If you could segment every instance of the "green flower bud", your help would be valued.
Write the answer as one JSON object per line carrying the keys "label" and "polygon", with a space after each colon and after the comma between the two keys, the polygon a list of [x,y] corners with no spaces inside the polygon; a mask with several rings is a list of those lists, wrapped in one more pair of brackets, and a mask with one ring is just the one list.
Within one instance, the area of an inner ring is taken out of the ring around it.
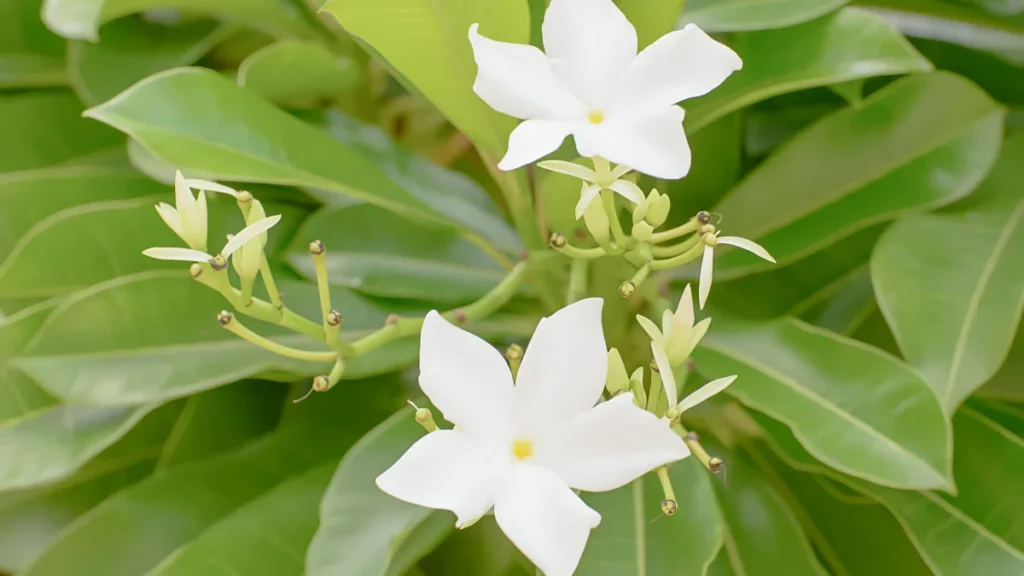
{"label": "green flower bud", "polygon": [[622,359],[620,354],[615,348],[611,348],[607,354],[608,369],[606,381],[606,390],[613,396],[626,391],[630,389],[630,380]]}
{"label": "green flower bud", "polygon": [[637,204],[632,213],[632,219],[634,226],[640,222],[645,220],[651,205],[649,197]]}
{"label": "green flower bud", "polygon": [[587,228],[590,233],[599,244],[607,244],[610,240],[610,222],[607,214],[601,202],[595,201],[589,204],[583,215],[584,221]]}
{"label": "green flower bud", "polygon": [[671,199],[666,195],[661,195],[655,190],[651,193],[650,206],[645,219],[647,223],[656,228],[662,225],[667,220],[671,207]]}
{"label": "green flower bud", "polygon": [[654,231],[654,227],[646,221],[641,221],[633,226],[632,231],[633,237],[642,242],[646,242],[650,240]]}

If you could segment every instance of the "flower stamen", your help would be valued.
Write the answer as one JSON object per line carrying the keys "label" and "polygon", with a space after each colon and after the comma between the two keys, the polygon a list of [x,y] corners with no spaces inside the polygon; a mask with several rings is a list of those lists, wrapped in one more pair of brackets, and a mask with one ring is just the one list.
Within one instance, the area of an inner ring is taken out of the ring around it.
{"label": "flower stamen", "polygon": [[595,125],[599,125],[605,120],[605,116],[602,110],[592,110],[587,113],[587,118],[590,123]]}
{"label": "flower stamen", "polygon": [[533,441],[522,439],[518,439],[513,442],[511,451],[517,460],[526,460],[532,457],[534,452],[533,447]]}

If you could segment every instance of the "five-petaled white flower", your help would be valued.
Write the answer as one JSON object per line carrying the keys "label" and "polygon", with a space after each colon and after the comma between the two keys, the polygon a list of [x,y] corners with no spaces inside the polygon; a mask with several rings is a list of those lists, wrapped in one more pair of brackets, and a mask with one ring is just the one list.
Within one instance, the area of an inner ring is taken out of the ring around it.
{"label": "five-petaled white flower", "polygon": [[197,262],[201,263],[214,261],[217,257],[221,257],[225,260],[243,246],[252,241],[261,241],[262,235],[281,220],[281,215],[274,215],[254,222],[235,235],[231,237],[218,255],[211,255],[201,251],[190,249],[166,247],[155,247],[144,250],[142,254],[156,259],[167,260]]}
{"label": "five-petaled white flower", "polygon": [[740,248],[774,264],[776,261],[766,249],[754,242],[744,238],[731,236],[719,237],[718,232],[704,234],[702,240],[704,247],[698,285],[699,299],[699,305],[702,310],[710,293],[713,277],[713,264],[715,247],[719,244],[731,245]]}
{"label": "five-petaled white flower", "polygon": [[526,165],[556,150],[567,135],[573,135],[579,155],[587,157],[599,156],[659,178],[682,178],[690,168],[690,152],[682,125],[684,111],[675,103],[710,92],[743,65],[740,58],[728,47],[710,38],[694,24],[667,34],[638,54],[637,31],[611,0],[552,0],[544,18],[542,33],[546,54],[531,46],[498,42],[480,35],[474,23],[469,34],[478,68],[474,90],[487,104],[499,112],[525,120],[511,133],[508,152],[498,166],[505,171]]}
{"label": "five-petaled white flower", "polygon": [[634,405],[632,393],[596,405],[604,388],[607,369],[606,347],[601,324],[602,300],[587,299],[566,307],[539,323],[521,364],[515,383],[501,354],[483,340],[448,323],[434,311],[426,317],[421,337],[420,386],[433,403],[457,429],[433,431],[415,443],[392,467],[377,478],[378,487],[390,495],[415,504],[455,512],[458,528],[468,525],[492,509],[498,524],[511,541],[548,576],[570,576],[576,569],[592,528],[597,527],[601,516],[585,504],[572,489],[601,492],[616,489],[659,466],[686,457],[690,451],[662,420]]}
{"label": "five-petaled white flower", "polygon": [[[179,170],[175,172],[175,207],[161,201],[156,207],[158,214],[171,230],[176,234],[192,249],[205,252],[207,248],[207,205],[205,191],[209,191],[237,195],[233,189],[213,182],[195,179],[186,179]],[[192,196],[192,187],[200,190],[196,196]]]}

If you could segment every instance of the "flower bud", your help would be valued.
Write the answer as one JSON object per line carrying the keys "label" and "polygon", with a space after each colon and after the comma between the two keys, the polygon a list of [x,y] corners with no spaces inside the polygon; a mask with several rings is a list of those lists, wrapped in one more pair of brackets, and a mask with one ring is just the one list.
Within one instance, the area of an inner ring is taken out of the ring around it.
{"label": "flower bud", "polygon": [[632,220],[634,225],[638,224],[646,219],[649,210],[651,206],[650,197],[649,197],[637,204],[632,213]]}
{"label": "flower bud", "polygon": [[591,202],[584,212],[583,216],[587,229],[597,242],[602,245],[607,244],[610,240],[610,221],[601,202]]}
{"label": "flower bud", "polygon": [[[251,294],[252,287],[260,270],[263,260],[263,251],[267,241],[267,233],[265,232],[253,238],[231,255],[232,264],[239,276],[243,294]],[[251,224],[266,218],[266,213],[260,201],[253,200],[246,216],[246,223]]]}
{"label": "flower bud", "polygon": [[662,195],[658,194],[657,190],[653,190],[649,198],[650,206],[645,219],[647,223],[656,228],[664,224],[668,217],[671,207],[671,199],[666,195]]}
{"label": "flower bud", "polygon": [[608,368],[605,386],[610,395],[614,396],[630,389],[630,379],[620,354],[615,347],[609,350],[607,357]]}
{"label": "flower bud", "polygon": [[642,242],[646,242],[650,240],[654,231],[654,227],[646,221],[641,221],[633,226],[632,231],[633,237]]}

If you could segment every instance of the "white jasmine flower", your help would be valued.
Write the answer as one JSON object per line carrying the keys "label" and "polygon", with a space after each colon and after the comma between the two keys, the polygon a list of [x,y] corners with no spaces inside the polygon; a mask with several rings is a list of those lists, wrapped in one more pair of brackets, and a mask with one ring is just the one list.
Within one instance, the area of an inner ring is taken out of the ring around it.
{"label": "white jasmine flower", "polygon": [[[225,260],[241,247],[253,240],[257,240],[281,219],[281,215],[275,215],[254,222],[229,239],[227,243],[217,256],[223,257]],[[156,259],[197,262],[210,262],[217,257],[198,250],[180,248],[160,247],[145,249],[143,254]]]}
{"label": "white jasmine flower", "polygon": [[483,340],[446,322],[436,311],[427,315],[421,336],[420,387],[456,429],[433,431],[415,443],[392,467],[376,479],[379,487],[390,495],[415,504],[455,512],[458,528],[468,525],[493,508],[497,523],[508,537],[546,576],[569,576],[575,571],[592,528],[597,527],[601,516],[585,504],[573,490],[608,491],[624,485],[660,465],[686,457],[690,451],[662,420],[634,405],[631,393],[597,404],[605,384],[608,362],[601,322],[602,300],[589,298],[567,307],[540,322],[525,354],[515,382],[501,354]]}
{"label": "white jasmine flower", "polygon": [[505,171],[521,167],[556,150],[568,134],[573,135],[578,153],[586,157],[599,156],[659,178],[682,178],[690,168],[690,152],[682,125],[684,110],[674,104],[682,100],[700,96],[719,86],[732,72],[741,68],[742,60],[729,48],[714,40],[693,24],[664,36],[638,54],[637,31],[611,0],[552,0],[545,15],[542,31],[546,54],[532,46],[498,42],[480,35],[475,23],[469,33],[479,71],[473,90],[494,110],[525,120],[511,133],[508,152],[498,166]]}
{"label": "white jasmine flower", "polygon": [[598,172],[571,162],[555,160],[540,162],[539,167],[552,171],[576,177],[582,180],[586,183],[582,189],[580,199],[575,209],[576,220],[581,218],[589,205],[603,189],[611,190],[637,205],[644,200],[644,195],[641,189],[633,182],[620,178],[630,171],[628,167],[621,165],[603,175]]}
{"label": "white jasmine flower", "polygon": [[699,305],[702,310],[710,293],[713,277],[713,269],[714,249],[719,244],[731,245],[740,248],[774,264],[775,260],[765,248],[750,240],[739,237],[728,236],[719,238],[716,233],[706,233],[702,238],[705,245],[699,279]]}

